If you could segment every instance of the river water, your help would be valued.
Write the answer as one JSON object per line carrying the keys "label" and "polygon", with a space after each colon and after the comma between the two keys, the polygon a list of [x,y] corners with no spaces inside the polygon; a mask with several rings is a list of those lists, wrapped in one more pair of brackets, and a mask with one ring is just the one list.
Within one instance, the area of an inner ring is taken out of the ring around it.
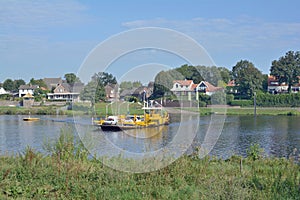
{"label": "river water", "polygon": [[[45,152],[44,145],[58,138],[61,129],[71,129],[74,133],[78,133],[82,138],[82,130],[90,132],[95,136],[102,135],[97,141],[97,145],[102,146],[102,140],[108,141],[115,146],[126,151],[137,152],[157,151],[175,140],[181,125],[179,116],[171,116],[171,122],[169,126],[158,127],[145,130],[135,130],[124,132],[103,132],[95,126],[91,126],[92,120],[89,118],[81,118],[76,123],[82,128],[75,127],[73,118],[64,116],[39,116],[41,121],[31,122],[26,122],[22,120],[24,116],[12,115],[2,115],[0,118],[0,155],[22,153],[27,146],[29,146],[41,152]],[[251,144],[256,143],[263,147],[267,156],[288,157],[296,147],[299,155],[300,143],[300,116],[294,116],[227,116],[222,130],[216,139],[216,143],[208,154],[222,158],[226,158],[234,154],[245,156],[247,150]],[[211,116],[201,116],[199,120],[190,119],[186,127],[192,127],[191,129],[185,128],[187,133],[195,130],[195,138],[192,145],[198,144],[201,145],[209,128],[215,126],[211,122]],[[183,136],[181,140],[188,139]],[[190,147],[189,151],[193,151]]]}

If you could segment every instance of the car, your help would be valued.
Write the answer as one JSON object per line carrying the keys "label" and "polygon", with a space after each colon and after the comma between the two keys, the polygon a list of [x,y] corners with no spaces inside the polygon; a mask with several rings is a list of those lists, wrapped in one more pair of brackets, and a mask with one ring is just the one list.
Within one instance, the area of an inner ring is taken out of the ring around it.
{"label": "car", "polygon": [[118,121],[118,117],[116,116],[111,116],[107,117],[107,119],[102,123],[105,125],[117,125]]}

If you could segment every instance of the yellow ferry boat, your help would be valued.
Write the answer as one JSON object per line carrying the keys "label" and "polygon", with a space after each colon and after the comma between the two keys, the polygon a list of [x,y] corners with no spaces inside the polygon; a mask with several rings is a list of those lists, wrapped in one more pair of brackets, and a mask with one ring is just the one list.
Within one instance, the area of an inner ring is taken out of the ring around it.
{"label": "yellow ferry boat", "polygon": [[143,111],[144,109],[144,114],[142,115],[127,115],[109,116],[105,119],[103,120],[97,121],[96,125],[100,126],[103,131],[120,131],[130,129],[135,129],[161,126],[170,124],[169,123],[169,114],[165,111],[161,105],[148,107],[148,104],[144,104]]}

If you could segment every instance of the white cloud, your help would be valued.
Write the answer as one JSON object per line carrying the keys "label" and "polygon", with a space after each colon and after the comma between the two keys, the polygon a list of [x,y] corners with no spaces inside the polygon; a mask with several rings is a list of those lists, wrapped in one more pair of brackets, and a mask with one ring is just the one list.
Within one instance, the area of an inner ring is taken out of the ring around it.
{"label": "white cloud", "polygon": [[83,20],[87,20],[84,14],[86,7],[74,1],[69,0],[65,1],[61,1],[55,0],[50,2],[42,0],[32,1],[22,1],[12,0],[10,1],[1,1],[0,12],[0,24],[2,32],[19,31],[27,31],[31,32],[36,31],[40,31],[44,28],[56,26],[60,26],[69,25],[73,23],[77,24]]}
{"label": "white cloud", "polygon": [[241,17],[241,18],[234,20],[223,18],[208,19],[204,18],[195,18],[191,20],[182,21],[170,20],[160,18],[151,20],[137,20],[123,23],[122,26],[129,28],[136,28],[149,26],[166,27],[180,31],[189,35],[205,46],[211,49],[221,51],[231,48],[238,48],[241,50],[257,49],[271,46],[275,48],[285,48],[300,42],[300,23],[266,22],[255,18],[245,17]]}

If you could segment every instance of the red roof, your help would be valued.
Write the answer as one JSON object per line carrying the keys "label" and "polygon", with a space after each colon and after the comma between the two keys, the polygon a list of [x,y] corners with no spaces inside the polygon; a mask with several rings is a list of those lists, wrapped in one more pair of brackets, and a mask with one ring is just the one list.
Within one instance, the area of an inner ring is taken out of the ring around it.
{"label": "red roof", "polygon": [[199,84],[192,84],[191,89],[194,90],[198,85]]}
{"label": "red roof", "polygon": [[236,86],[235,81],[236,80],[230,80],[227,84],[227,86],[231,86],[232,87]]}
{"label": "red roof", "polygon": [[278,85],[283,86],[288,86],[286,85],[288,84],[284,83],[279,84],[279,82],[277,78],[275,76],[269,75],[268,78],[268,86],[280,86]]}
{"label": "red roof", "polygon": [[173,83],[177,83],[183,86],[188,86],[192,84],[193,82],[193,80],[174,80]]}
{"label": "red roof", "polygon": [[205,85],[207,86],[206,91],[207,92],[214,92],[219,91],[223,89],[222,87],[217,87],[213,85],[206,81],[204,81]]}

